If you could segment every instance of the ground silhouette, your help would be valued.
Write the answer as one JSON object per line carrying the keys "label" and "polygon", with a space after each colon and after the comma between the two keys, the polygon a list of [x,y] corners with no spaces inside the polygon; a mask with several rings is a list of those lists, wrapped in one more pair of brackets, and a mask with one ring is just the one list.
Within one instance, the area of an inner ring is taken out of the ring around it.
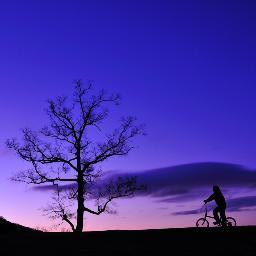
{"label": "ground silhouette", "polygon": [[143,230],[139,231],[119,231],[85,232],[81,234],[71,233],[50,233],[40,232],[8,222],[0,221],[0,236],[1,246],[0,250],[3,255],[122,255],[126,256],[137,255],[229,255],[242,255],[244,256],[255,255],[256,249],[256,226],[249,226],[230,228],[192,228]]}
{"label": "ground silhouette", "polygon": [[3,217],[0,216],[0,234],[12,233],[16,233],[23,232],[21,233],[28,232],[32,233],[35,232],[40,232],[36,230],[26,227],[23,226],[15,223],[11,223],[11,222],[7,220]]}

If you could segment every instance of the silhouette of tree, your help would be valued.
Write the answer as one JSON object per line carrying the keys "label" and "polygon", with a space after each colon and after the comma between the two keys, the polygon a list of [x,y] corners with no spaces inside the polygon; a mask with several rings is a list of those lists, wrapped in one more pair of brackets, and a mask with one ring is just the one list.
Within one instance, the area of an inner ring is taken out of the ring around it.
{"label": "silhouette of tree", "polygon": [[[98,143],[89,139],[90,135],[95,135],[95,129],[102,135],[102,122],[108,115],[108,109],[104,107],[107,104],[119,104],[120,98],[118,95],[107,95],[104,91],[100,91],[97,95],[93,94],[91,83],[85,88],[79,79],[75,84],[75,91],[72,101],[68,101],[68,97],[59,97],[55,100],[48,100],[48,107],[46,111],[49,118],[49,125],[37,132],[27,129],[23,129],[23,144],[19,143],[16,139],[8,139],[7,146],[12,149],[24,160],[31,163],[32,168],[18,173],[12,178],[13,180],[30,184],[42,184],[51,183],[56,186],[57,190],[53,203],[44,210],[52,218],[59,218],[68,223],[73,231],[82,232],[84,224],[84,213],[87,212],[92,214],[99,215],[104,212],[110,212],[109,203],[118,198],[131,196],[143,187],[137,185],[136,177],[124,178],[119,178],[116,180],[112,180],[102,186],[97,185],[99,179],[103,173],[100,169],[99,164],[112,157],[126,155],[134,148],[131,144],[132,139],[137,136],[143,134],[143,126],[137,125],[134,117],[127,117],[122,119],[120,127],[116,129],[110,134],[104,136],[104,142]],[[84,202],[94,199],[96,203],[95,209],[89,208]],[[72,206],[65,204],[71,200],[76,204],[76,213],[71,213]],[[72,224],[72,218],[76,218],[76,224]],[[65,185],[58,185],[65,183]]]}

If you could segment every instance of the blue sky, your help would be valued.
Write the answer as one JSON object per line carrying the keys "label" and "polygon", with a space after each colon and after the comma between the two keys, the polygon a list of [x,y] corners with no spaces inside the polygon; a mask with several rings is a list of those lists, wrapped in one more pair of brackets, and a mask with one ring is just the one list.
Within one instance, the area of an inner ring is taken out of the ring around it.
{"label": "blue sky", "polygon": [[[41,192],[29,192],[21,185],[10,183],[8,179],[12,173],[23,167],[24,163],[6,149],[4,143],[7,138],[21,136],[20,129],[26,127],[37,129],[44,125],[47,120],[43,110],[46,106],[46,99],[61,95],[71,95],[73,90],[73,80],[82,78],[85,83],[92,79],[96,90],[103,88],[112,93],[119,93],[122,97],[122,105],[112,111],[113,119],[118,120],[119,116],[131,114],[136,115],[139,121],[146,124],[147,136],[139,139],[135,142],[136,148],[128,157],[113,160],[103,165],[106,170],[131,171],[141,171],[192,163],[217,162],[241,165],[251,170],[255,170],[256,164],[255,110],[256,80],[255,70],[256,60],[255,10],[256,4],[252,1],[76,1],[49,1],[10,1],[1,3],[0,14],[0,86],[1,90],[0,99],[1,119],[0,136],[0,165],[1,201],[0,214],[22,223],[30,223],[28,219],[34,219],[32,226],[39,222],[37,209],[49,197]],[[23,212],[21,217],[15,211],[19,212],[27,202],[31,202],[31,213]],[[167,221],[178,226],[183,222],[168,216]],[[20,193],[26,194],[18,199],[16,195]]]}

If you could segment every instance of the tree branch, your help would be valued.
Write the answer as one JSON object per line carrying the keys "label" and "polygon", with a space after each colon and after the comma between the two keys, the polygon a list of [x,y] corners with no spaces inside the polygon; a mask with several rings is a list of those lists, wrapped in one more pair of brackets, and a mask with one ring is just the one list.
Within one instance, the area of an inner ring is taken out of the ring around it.
{"label": "tree branch", "polygon": [[39,168],[35,162],[32,162],[34,169],[33,169],[34,171],[29,170],[25,172],[21,172],[19,173],[11,179],[14,181],[24,182],[28,184],[36,184],[51,183],[56,184],[54,183],[60,181],[63,182],[77,182],[77,179],[73,178],[59,178],[61,177],[51,178],[47,177],[46,174],[41,173]]}
{"label": "tree branch", "polygon": [[84,98],[92,88],[92,84],[88,84],[90,85],[88,87],[84,89],[80,80],[76,80],[76,91],[75,98],[77,103],[79,104],[82,116],[83,121],[81,126],[79,130],[79,136],[78,140],[81,141],[82,138],[86,127],[89,126],[93,125],[97,127],[97,123],[101,121],[107,116],[108,110],[106,109],[100,111],[100,107],[105,103],[111,102],[117,104],[119,103],[120,97],[119,95],[114,95],[107,97],[106,93],[102,90],[99,94],[98,96],[93,96],[90,100],[89,99],[87,104],[84,103],[86,102]]}
{"label": "tree branch", "polygon": [[[136,177],[132,177],[124,179],[120,177],[115,181],[111,181],[105,186],[105,190],[100,192],[97,200],[98,202],[98,207],[97,211],[84,207],[84,211],[95,215],[99,215],[107,210],[107,207],[109,203],[118,198],[127,197],[131,196],[137,191],[143,190],[145,188],[142,186],[137,186]],[[107,197],[107,198],[103,204],[99,202],[101,197]]]}
{"label": "tree branch", "polygon": [[135,120],[136,119],[132,117],[128,117],[124,119],[123,118],[123,122],[120,128],[113,133],[113,134],[109,136],[108,140],[105,143],[98,145],[98,149],[95,149],[94,155],[94,159],[88,162],[88,164],[85,168],[91,165],[93,165],[103,161],[113,156],[119,156],[126,155],[130,152],[129,151],[133,149],[133,147],[129,145],[130,140],[134,137],[138,135],[143,133],[143,127],[134,125]]}

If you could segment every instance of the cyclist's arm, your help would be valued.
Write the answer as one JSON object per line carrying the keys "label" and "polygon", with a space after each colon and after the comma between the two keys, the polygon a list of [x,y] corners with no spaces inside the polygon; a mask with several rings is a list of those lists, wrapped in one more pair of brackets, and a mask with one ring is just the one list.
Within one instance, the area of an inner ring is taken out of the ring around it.
{"label": "cyclist's arm", "polygon": [[215,199],[215,195],[213,194],[210,196],[205,200],[203,201],[206,203],[211,201]]}

